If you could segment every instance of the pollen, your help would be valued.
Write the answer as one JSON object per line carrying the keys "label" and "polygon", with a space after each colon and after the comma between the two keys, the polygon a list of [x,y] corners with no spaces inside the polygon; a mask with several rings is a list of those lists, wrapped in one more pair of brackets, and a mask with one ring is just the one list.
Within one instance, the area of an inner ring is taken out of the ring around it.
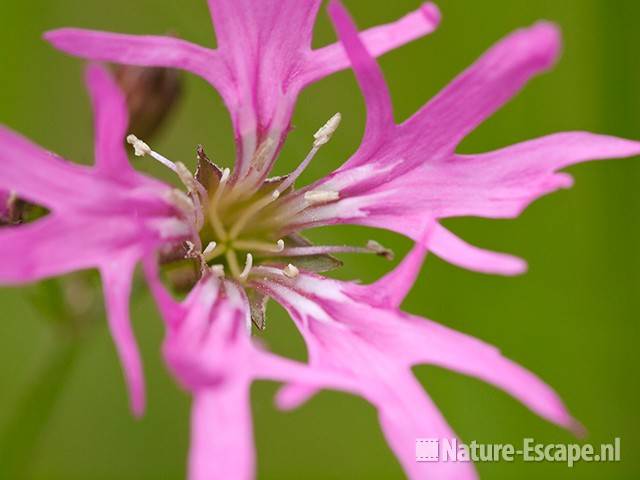
{"label": "pollen", "polygon": [[141,157],[150,154],[151,148],[146,143],[139,139],[135,135],[129,134],[126,139],[129,144],[133,146],[135,155]]}

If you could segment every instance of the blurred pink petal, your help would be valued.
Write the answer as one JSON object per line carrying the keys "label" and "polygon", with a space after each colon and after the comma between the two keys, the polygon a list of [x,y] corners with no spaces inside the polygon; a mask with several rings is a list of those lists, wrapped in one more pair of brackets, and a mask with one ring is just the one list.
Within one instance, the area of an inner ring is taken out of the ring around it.
{"label": "blurred pink petal", "polygon": [[137,173],[130,166],[123,146],[127,120],[122,96],[106,71],[95,65],[87,69],[87,82],[95,108],[96,148],[96,167],[89,167],[72,164],[42,149],[4,127],[0,127],[0,188],[14,191],[19,197],[47,207],[51,212],[43,218],[25,225],[3,227],[0,231],[0,284],[12,284],[30,282],[83,269],[98,268],[102,275],[110,329],[121,360],[130,391],[132,408],[137,416],[144,411],[144,389],[141,362],[129,318],[129,300],[133,271],[138,260],[170,239],[179,240],[188,232],[186,225],[180,220],[177,209],[167,200],[170,187]]}
{"label": "blurred pink petal", "polygon": [[254,474],[254,453],[249,395],[251,383],[256,379],[291,381],[304,385],[325,386],[353,391],[354,387],[349,379],[332,370],[312,369],[304,364],[276,356],[262,349],[252,341],[250,331],[249,306],[243,289],[237,283],[209,275],[203,278],[182,303],[174,302],[157,279],[155,268],[151,261],[147,266],[147,275],[166,322],[167,331],[163,347],[165,360],[179,382],[193,394],[191,446],[189,458],[189,476],[190,480],[235,479],[251,479]]}

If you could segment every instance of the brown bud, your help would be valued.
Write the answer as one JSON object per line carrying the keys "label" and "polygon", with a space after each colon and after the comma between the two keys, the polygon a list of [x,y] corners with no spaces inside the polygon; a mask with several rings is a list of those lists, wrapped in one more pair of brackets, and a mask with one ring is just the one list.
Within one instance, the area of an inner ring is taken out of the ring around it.
{"label": "brown bud", "polygon": [[126,65],[115,65],[114,69],[115,79],[126,96],[130,117],[130,131],[140,138],[149,139],[157,131],[176,105],[182,91],[182,76],[179,71],[166,68],[130,66]]}

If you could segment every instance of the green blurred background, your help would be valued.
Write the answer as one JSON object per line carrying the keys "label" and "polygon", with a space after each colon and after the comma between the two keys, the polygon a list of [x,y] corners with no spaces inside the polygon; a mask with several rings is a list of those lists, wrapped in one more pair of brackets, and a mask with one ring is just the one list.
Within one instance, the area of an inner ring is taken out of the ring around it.
{"label": "green blurred background", "polygon": [[[467,272],[430,257],[404,307],[497,345],[505,354],[535,371],[556,388],[590,432],[587,442],[600,443],[622,437],[621,463],[565,465],[546,463],[486,463],[477,465],[483,478],[640,478],[638,347],[640,208],[640,163],[635,159],[571,167],[577,186],[534,203],[516,222],[461,219],[445,224],[475,244],[521,255],[530,262],[530,272],[519,278],[501,278]],[[0,289],[0,432],[16,422],[18,411],[27,418],[24,430],[44,422],[36,449],[28,453],[23,477],[42,480],[183,479],[188,441],[189,398],[173,384],[158,354],[163,331],[155,308],[143,288],[137,289],[132,310],[145,361],[149,401],[148,414],[139,422],[130,417],[120,369],[102,316],[76,346],[59,353],[56,337],[30,299],[31,289]],[[483,151],[558,130],[583,129],[640,139],[640,28],[640,3],[632,0],[442,1],[443,23],[437,33],[391,53],[381,60],[395,103],[397,120],[407,117],[502,35],[542,18],[556,21],[564,31],[564,55],[555,71],[534,80],[525,91],[465,140],[462,151]],[[22,2],[4,0],[0,9],[0,121],[69,159],[90,163],[92,154],[90,109],[81,79],[82,62],[57,53],[40,39],[41,32],[64,25],[134,33],[162,33],[173,30],[184,38],[210,46],[215,42],[204,0],[33,0]],[[325,392],[297,411],[282,414],[273,408],[274,383],[258,383],[253,389],[259,479],[403,478],[379,431],[375,411],[365,401],[339,393]],[[572,442],[574,437],[534,416],[510,397],[475,380],[434,368],[420,367],[415,371],[462,439],[496,443],[519,442],[524,436],[545,442]],[[290,136],[276,170],[285,172],[302,159],[310,145],[310,136],[335,110],[343,113],[343,125],[304,176],[310,181],[338,166],[356,148],[363,128],[364,108],[351,72],[342,72],[308,89],[301,97]],[[229,166],[233,156],[230,123],[221,101],[201,79],[185,75],[185,94],[176,112],[152,146],[170,158],[193,163],[195,144],[203,143],[214,160]],[[390,21],[419,6],[418,0],[345,0],[361,28]],[[273,350],[298,358],[306,357],[301,340],[280,308],[270,303],[269,327],[264,337]],[[324,241],[358,243],[372,237],[395,249],[399,258],[411,247],[408,241],[392,234],[363,229],[340,228],[311,235]],[[347,257],[340,278],[374,279],[393,266],[381,259]],[[52,385],[24,400],[46,367],[49,383],[60,386],[58,401],[48,413],[47,401]],[[315,43],[319,46],[335,38],[325,13],[320,13]],[[143,162],[138,168],[159,174],[155,167]]]}

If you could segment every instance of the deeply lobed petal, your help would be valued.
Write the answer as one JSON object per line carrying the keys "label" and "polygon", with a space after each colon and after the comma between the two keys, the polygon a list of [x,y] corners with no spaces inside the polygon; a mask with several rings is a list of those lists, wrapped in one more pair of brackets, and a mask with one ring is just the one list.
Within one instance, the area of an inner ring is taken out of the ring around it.
{"label": "deeply lobed petal", "polygon": [[129,303],[135,267],[140,257],[138,253],[134,251],[120,253],[119,257],[111,259],[100,268],[105,298],[105,303],[109,328],[120,358],[129,390],[132,413],[139,417],[144,413],[145,405],[145,397],[144,376],[140,354],[131,324],[129,312]]}
{"label": "deeply lobed petal", "polygon": [[[351,223],[390,229],[418,240],[424,220],[470,215],[491,218],[509,218],[517,216],[534,200],[557,189],[571,186],[571,177],[557,171],[572,164],[596,159],[629,157],[640,154],[640,142],[581,132],[571,132],[552,135],[489,153],[474,155],[456,155],[454,150],[462,138],[513,96],[532,77],[554,65],[559,49],[559,34],[555,26],[543,22],[515,32],[499,42],[410,119],[397,126],[393,120],[391,103],[379,68],[358,37],[356,28],[343,7],[335,0],[330,3],[330,13],[339,36],[351,61],[367,105],[367,128],[360,148],[348,161],[332,174],[297,194],[300,198],[309,190],[336,192],[332,200],[295,211],[288,217],[285,231],[339,223]],[[524,262],[514,257],[474,248],[441,227],[434,232],[432,250],[443,258],[463,267],[490,273],[517,274],[525,269]]]}
{"label": "deeply lobed petal", "polygon": [[138,174],[131,166],[121,140],[127,136],[128,118],[126,99],[118,87],[99,65],[91,65],[86,70],[85,79],[92,101],[94,116],[95,142],[94,143],[96,172],[102,175],[126,181],[132,181],[136,179]]}
{"label": "deeply lobed petal", "polygon": [[[281,303],[294,319],[308,347],[310,364],[318,368],[331,370],[352,380],[354,389],[379,409],[381,425],[390,444],[410,478],[422,478],[426,475],[433,475],[437,478],[474,478],[474,472],[470,464],[415,463],[415,439],[420,437],[451,438],[456,437],[411,374],[410,368],[417,364],[432,364],[475,377],[504,390],[539,415],[566,428],[579,430],[579,426],[569,413],[555,392],[536,376],[502,356],[496,348],[423,318],[402,313],[397,309],[416,273],[415,263],[421,263],[429,237],[427,233],[400,265],[385,278],[391,284],[385,287],[380,281],[369,286],[326,279],[304,272],[294,280],[284,278],[258,281],[258,288]],[[279,405],[284,408],[293,408],[314,394],[317,387],[294,384],[282,389],[278,397]]]}
{"label": "deeply lobed petal", "polygon": [[250,339],[249,307],[246,295],[237,283],[210,275],[203,277],[185,300],[179,303],[172,299],[158,280],[157,267],[153,259],[147,258],[145,265],[148,280],[161,309],[167,328],[163,349],[165,360],[179,383],[192,393],[194,400],[192,412],[191,445],[189,457],[189,478],[193,480],[238,478],[243,479],[254,478],[254,455],[249,397],[251,383],[257,379],[295,382],[302,385],[325,386],[353,391],[352,382],[333,371],[310,368],[298,362],[279,357],[263,350]]}
{"label": "deeply lobed petal", "polygon": [[25,225],[2,227],[0,231],[0,283],[11,284],[30,282],[83,269],[98,268],[102,275],[109,326],[120,356],[131,395],[132,410],[139,416],[144,408],[144,389],[141,362],[129,318],[128,308],[132,277],[137,260],[154,251],[165,241],[183,239],[188,232],[185,223],[177,218],[178,210],[166,200],[171,187],[134,172],[129,164],[124,148],[124,138],[127,122],[124,98],[107,72],[101,67],[95,65],[88,67],[86,79],[95,111],[96,146],[96,167],[79,166],[66,161],[44,150],[4,127],[0,127],[0,188],[15,192],[21,198],[46,207],[51,211],[45,217]]}
{"label": "deeply lobed petal", "polygon": [[[57,48],[71,54],[92,59],[137,65],[173,67],[188,70],[204,78],[218,90],[230,112],[235,131],[237,148],[236,179],[243,179],[257,187],[268,174],[290,126],[291,117],[298,94],[303,87],[349,65],[340,43],[315,50],[311,49],[312,28],[321,0],[270,0],[261,2],[259,8],[247,0],[209,0],[218,42],[218,49],[211,50],[176,39],[164,37],[123,35],[76,29],[64,29],[48,32],[44,37]],[[376,56],[433,31],[441,18],[434,4],[425,4],[418,10],[391,24],[375,27],[361,33],[362,40]]]}

